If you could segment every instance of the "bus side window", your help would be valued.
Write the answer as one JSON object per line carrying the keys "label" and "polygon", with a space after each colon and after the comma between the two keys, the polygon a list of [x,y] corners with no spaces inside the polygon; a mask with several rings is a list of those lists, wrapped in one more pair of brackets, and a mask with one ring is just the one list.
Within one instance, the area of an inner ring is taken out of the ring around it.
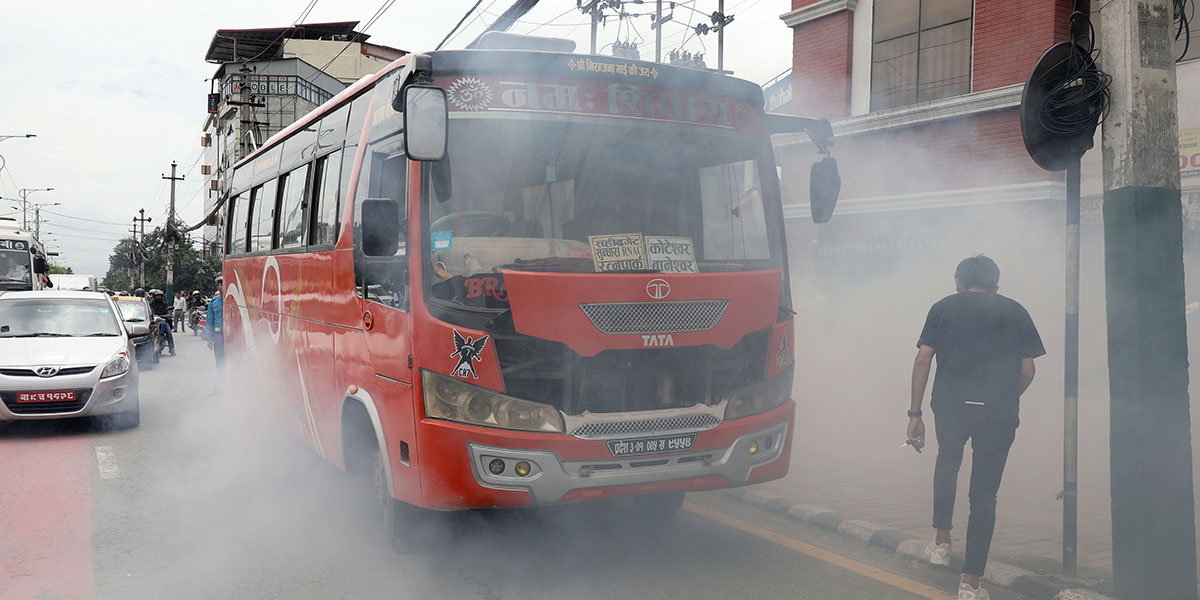
{"label": "bus side window", "polygon": [[268,251],[271,247],[274,206],[277,195],[277,179],[272,179],[265,183],[255,188],[250,213],[250,234],[248,252],[257,252]]}
{"label": "bus side window", "polygon": [[[226,208],[226,221],[224,245],[227,255],[238,254],[244,244],[245,235],[244,210],[244,203],[240,195],[229,198]],[[241,236],[238,235],[239,224],[240,226]],[[241,211],[242,218],[239,219],[239,211]]]}
{"label": "bus side window", "polygon": [[277,234],[274,247],[284,249],[301,247],[304,242],[304,202],[309,168],[307,164],[295,169],[281,177],[282,185],[280,191],[277,212]]}
{"label": "bus side window", "polygon": [[244,254],[247,250],[250,208],[254,202],[254,198],[261,188],[256,188],[248,192],[244,193],[239,196],[234,206],[234,212],[230,227],[230,238],[229,254]]}
{"label": "bus side window", "polygon": [[321,245],[332,244],[336,241],[338,220],[340,205],[338,201],[338,188],[341,165],[341,150],[317,159],[314,173],[309,205],[309,225],[308,244],[313,245]]}
{"label": "bus side window", "polygon": [[395,136],[386,143],[367,148],[371,166],[370,173],[363,172],[364,180],[359,183],[365,187],[366,194],[356,194],[355,219],[355,251],[356,273],[361,272],[366,298],[371,301],[406,310],[408,305],[407,236],[406,200],[407,158],[395,150],[400,136]]}

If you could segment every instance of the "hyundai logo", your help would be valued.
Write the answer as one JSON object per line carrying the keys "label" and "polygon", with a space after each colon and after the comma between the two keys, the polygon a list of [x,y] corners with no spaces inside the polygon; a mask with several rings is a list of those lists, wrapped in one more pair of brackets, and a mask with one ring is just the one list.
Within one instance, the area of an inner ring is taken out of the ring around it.
{"label": "hyundai logo", "polygon": [[59,371],[59,367],[48,366],[36,368],[35,372],[38,376],[43,377],[51,377],[57,375]]}
{"label": "hyundai logo", "polygon": [[670,294],[670,285],[665,279],[657,278],[652,280],[647,284],[646,291],[650,298],[657,300],[665,299]]}

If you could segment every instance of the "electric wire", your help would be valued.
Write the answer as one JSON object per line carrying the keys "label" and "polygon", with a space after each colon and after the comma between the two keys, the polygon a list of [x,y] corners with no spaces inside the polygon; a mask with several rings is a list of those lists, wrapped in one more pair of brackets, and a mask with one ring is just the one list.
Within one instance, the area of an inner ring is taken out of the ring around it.
{"label": "electric wire", "polygon": [[449,41],[451,37],[475,11],[479,7],[483,0],[477,0],[473,6],[467,11],[454,27],[446,35],[439,44],[435,47],[435,51],[440,49]]}
{"label": "electric wire", "polygon": [[[1073,50],[1069,56],[1055,67],[1064,67],[1065,71],[1058,79],[1057,83],[1048,91],[1039,108],[1039,121],[1046,130],[1057,135],[1071,137],[1093,131],[1107,116],[1110,101],[1109,90],[1112,80],[1111,75],[1103,72],[1097,65],[1100,54],[1094,43],[1095,33],[1088,14],[1081,11],[1075,11],[1071,16],[1070,32],[1079,32],[1071,39]],[[1055,68],[1050,72],[1057,72],[1061,69]]]}
{"label": "electric wire", "polygon": [[128,227],[130,223],[122,223],[100,220],[78,217],[64,214],[60,212],[52,211],[47,209],[43,209],[42,212],[58,216],[77,220],[116,226]]}
{"label": "electric wire", "polygon": [[1173,0],[1173,18],[1177,27],[1175,38],[1176,42],[1182,41],[1184,47],[1176,59],[1177,62],[1184,60],[1187,56],[1190,49],[1190,24],[1194,16],[1194,0]]}

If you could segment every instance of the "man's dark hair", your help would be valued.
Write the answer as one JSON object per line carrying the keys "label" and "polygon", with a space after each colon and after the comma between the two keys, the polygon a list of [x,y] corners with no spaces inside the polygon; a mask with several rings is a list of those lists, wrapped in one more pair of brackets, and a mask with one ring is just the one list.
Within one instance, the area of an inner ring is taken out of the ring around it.
{"label": "man's dark hair", "polygon": [[966,288],[980,288],[992,291],[997,290],[1000,274],[999,269],[995,262],[984,255],[980,254],[963,260],[958,265],[954,277]]}

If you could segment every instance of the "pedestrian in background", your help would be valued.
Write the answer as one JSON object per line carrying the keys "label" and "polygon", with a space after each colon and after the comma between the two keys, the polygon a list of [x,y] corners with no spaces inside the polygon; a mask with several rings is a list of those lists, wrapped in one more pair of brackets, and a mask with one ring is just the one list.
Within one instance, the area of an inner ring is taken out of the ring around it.
{"label": "pedestrian in background", "polygon": [[958,594],[959,600],[989,600],[989,593],[980,587],[995,525],[997,492],[1018,423],[1019,398],[1035,378],[1034,358],[1045,354],[1042,341],[1026,309],[1014,300],[997,294],[1000,272],[996,263],[982,254],[962,261],[955,271],[956,294],[943,298],[931,307],[918,342],[918,350],[912,373],[908,441],[919,452],[926,440],[921,408],[932,360],[936,355],[938,364],[930,405],[934,413],[938,449],[934,477],[933,522],[936,538],[926,549],[931,564],[950,565],[952,519],[958,476],[965,444],[970,438],[973,450],[969,496],[970,514],[967,527],[965,559]]}
{"label": "pedestrian in background", "polygon": [[182,292],[176,291],[173,303],[174,318],[173,327],[173,331],[185,332],[185,316],[187,305],[187,301]]}
{"label": "pedestrian in background", "polygon": [[217,277],[216,282],[218,288],[213,297],[208,303],[206,318],[206,333],[208,340],[208,347],[214,351],[214,356],[217,368],[217,373],[214,388],[209,395],[215,395],[221,391],[224,380],[224,363],[225,359],[223,333],[223,277]]}

